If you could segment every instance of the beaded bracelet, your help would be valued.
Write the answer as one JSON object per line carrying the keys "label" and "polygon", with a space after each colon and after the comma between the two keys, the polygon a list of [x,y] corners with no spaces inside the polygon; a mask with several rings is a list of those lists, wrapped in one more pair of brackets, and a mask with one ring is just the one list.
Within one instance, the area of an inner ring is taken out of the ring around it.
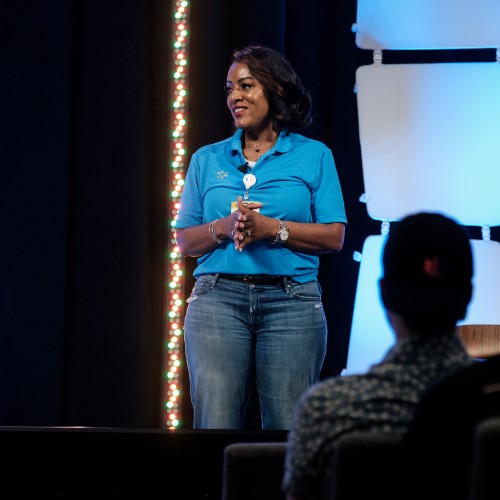
{"label": "beaded bracelet", "polygon": [[219,244],[220,244],[224,241],[220,239],[219,239],[216,234],[214,224],[220,219],[217,219],[209,223],[209,232],[212,239]]}

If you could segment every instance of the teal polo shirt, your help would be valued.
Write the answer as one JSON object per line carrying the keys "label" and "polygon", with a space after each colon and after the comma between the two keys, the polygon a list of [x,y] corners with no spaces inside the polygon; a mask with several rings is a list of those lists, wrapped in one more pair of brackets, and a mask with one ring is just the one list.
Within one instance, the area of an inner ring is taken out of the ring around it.
{"label": "teal polo shirt", "polygon": [[[299,134],[282,131],[275,145],[259,159],[251,171],[255,176],[257,182],[248,190],[249,200],[263,203],[260,213],[266,216],[288,221],[311,223],[347,223],[341,187],[331,150],[322,143],[305,137]],[[242,130],[237,130],[233,136],[222,141],[202,147],[192,155],[181,197],[176,227],[183,228],[200,225],[231,214],[232,203],[245,194],[244,173],[237,168],[246,163],[241,146]],[[253,242],[241,252],[235,250],[233,240],[229,238],[213,250],[198,258],[194,276],[219,273],[285,275],[301,283],[316,280],[318,271],[319,255],[299,252],[266,240]]]}

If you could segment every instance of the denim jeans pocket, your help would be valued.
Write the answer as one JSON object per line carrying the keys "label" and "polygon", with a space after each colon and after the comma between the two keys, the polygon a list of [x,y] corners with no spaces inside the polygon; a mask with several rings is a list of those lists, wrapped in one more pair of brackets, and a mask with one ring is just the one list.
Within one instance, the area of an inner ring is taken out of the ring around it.
{"label": "denim jeans pocket", "polygon": [[197,278],[193,286],[190,296],[186,302],[188,303],[195,299],[199,296],[204,294],[208,292],[209,290],[214,288],[215,277],[211,275],[203,275]]}
{"label": "denim jeans pocket", "polygon": [[318,281],[313,281],[305,283],[291,282],[289,281],[287,284],[287,291],[294,297],[301,300],[314,301],[321,301],[321,289]]}

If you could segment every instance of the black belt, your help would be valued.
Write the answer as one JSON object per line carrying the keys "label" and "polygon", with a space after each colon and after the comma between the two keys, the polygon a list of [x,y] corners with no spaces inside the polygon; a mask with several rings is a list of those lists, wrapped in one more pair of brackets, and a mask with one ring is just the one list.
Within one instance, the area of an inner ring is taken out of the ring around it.
{"label": "black belt", "polygon": [[276,285],[284,282],[285,276],[258,275],[247,275],[225,274],[219,274],[219,278],[242,282],[249,284],[262,285]]}

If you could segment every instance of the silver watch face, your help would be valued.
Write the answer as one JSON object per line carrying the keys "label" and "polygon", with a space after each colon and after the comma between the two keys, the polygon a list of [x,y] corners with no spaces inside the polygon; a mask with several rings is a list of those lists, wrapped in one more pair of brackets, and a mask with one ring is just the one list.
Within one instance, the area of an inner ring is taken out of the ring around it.
{"label": "silver watch face", "polygon": [[288,228],[284,227],[280,229],[279,236],[281,241],[285,241],[287,240],[289,236],[289,232]]}

